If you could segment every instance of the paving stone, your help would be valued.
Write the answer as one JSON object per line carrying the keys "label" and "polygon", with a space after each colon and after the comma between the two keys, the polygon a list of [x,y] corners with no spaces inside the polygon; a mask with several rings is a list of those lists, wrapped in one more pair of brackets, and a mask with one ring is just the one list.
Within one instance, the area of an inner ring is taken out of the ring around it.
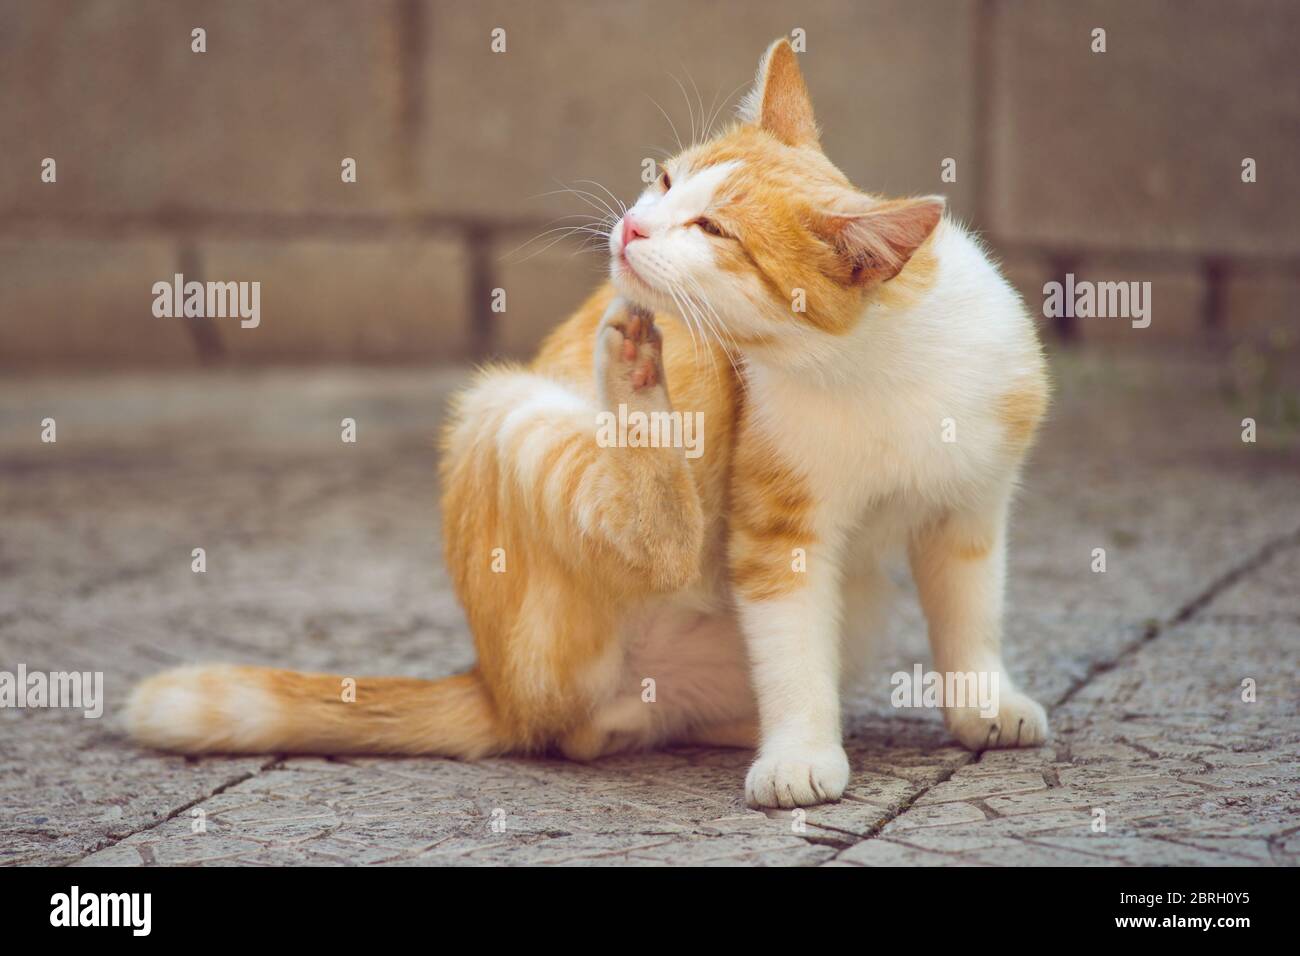
{"label": "paving stone", "polygon": [[1012,773],[998,772],[993,774],[983,775],[966,774],[959,780],[949,779],[928,790],[915,804],[916,806],[982,799],[989,797],[1046,790],[1047,786],[1041,773]]}
{"label": "paving stone", "polygon": [[986,813],[978,807],[969,803],[956,802],[928,805],[915,805],[906,813],[890,822],[888,830],[892,833],[923,827],[940,827],[986,819]]}
{"label": "paving stone", "polygon": [[1300,549],[1288,549],[1269,562],[1256,573],[1242,578],[1216,596],[1206,612],[1213,615],[1237,615],[1266,618],[1293,617],[1299,612],[1297,594],[1300,589]]}
{"label": "paving stone", "polygon": [[[0,865],[68,863],[115,844],[134,833],[150,831],[179,813],[178,827],[190,825],[183,809],[218,790],[255,773],[269,761],[264,757],[190,763],[183,758],[141,753],[129,763],[122,760],[124,741],[112,730],[111,700],[103,719],[88,719],[73,711],[0,709]],[[0,649],[0,668],[13,672],[16,661]],[[77,667],[52,658],[52,670]],[[32,662],[33,671],[45,666]]]}
{"label": "paving stone", "polygon": [[[927,658],[923,622],[906,587],[888,639],[845,704],[852,778],[844,801],[797,814],[748,810],[741,798],[749,752],[686,747],[577,764],[554,759],[500,758],[471,763],[431,759],[177,758],[139,752],[119,731],[120,707],[133,681],[166,665],[220,659],[335,671],[435,676],[469,666],[473,651],[440,558],[434,440],[448,393],[466,380],[466,371],[231,370],[171,375],[20,377],[0,385],[0,668],[103,670],[106,705],[99,721],[64,711],[0,711],[0,862],[134,865],[375,864],[771,865],[1296,863],[1300,856],[1296,697],[1300,619],[1293,587],[1297,539],[1287,517],[1300,513],[1295,449],[1259,457],[1242,452],[1205,362],[1129,358],[1102,365],[1089,356],[1055,355],[1056,406],[1026,475],[1011,546],[1007,645],[1013,671],[1052,711],[1054,738],[1043,748],[972,755],[951,743],[937,714],[891,707],[888,674]],[[60,442],[42,446],[30,423],[43,406],[59,414]],[[352,414],[360,425],[357,445],[339,442],[338,420]],[[1107,574],[1088,570],[1093,542],[1108,547]],[[208,549],[207,573],[190,571],[192,547]],[[1256,702],[1242,701],[1241,680],[1257,679]],[[1094,809],[1106,810],[1106,832],[1093,833]]]}
{"label": "paving stone", "polygon": [[[1144,645],[1119,665],[1086,685],[1058,712],[1058,740],[1051,754],[1040,752],[1047,789],[986,795],[990,783],[1014,788],[1015,775],[987,776],[975,773],[978,763],[959,768],[950,779],[930,790],[884,828],[882,837],[909,841],[918,851],[911,859],[892,850],[899,863],[926,863],[928,852],[938,849],[992,865],[1091,865],[1079,856],[1096,856],[1095,862],[1122,865],[1247,865],[1260,862],[1294,864],[1297,857],[1285,838],[1295,826],[1300,770],[1293,759],[1298,736],[1294,716],[1299,624],[1286,620],[1264,624],[1210,618],[1178,625]],[[1280,677],[1290,694],[1247,705],[1215,690],[1226,663],[1244,655],[1281,661]],[[1177,661],[1178,681],[1156,701],[1146,698],[1160,680],[1168,681],[1171,660]],[[1014,754],[1020,761],[1033,760],[1033,750]],[[1074,765],[1076,745],[1088,762]],[[969,802],[937,802],[947,794]],[[1161,713],[1158,726],[1148,715],[1152,709]],[[1108,742],[1126,741],[1107,753]]]}
{"label": "paving stone", "polygon": [[925,851],[884,839],[876,839],[862,842],[844,851],[823,865],[846,864],[869,866],[940,866],[963,865],[963,857]]}

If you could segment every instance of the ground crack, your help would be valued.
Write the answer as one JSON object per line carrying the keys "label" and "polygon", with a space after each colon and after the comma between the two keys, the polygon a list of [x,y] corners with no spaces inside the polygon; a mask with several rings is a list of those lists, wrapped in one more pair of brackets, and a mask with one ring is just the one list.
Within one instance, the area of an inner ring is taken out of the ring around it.
{"label": "ground crack", "polygon": [[899,805],[897,809],[888,813],[874,825],[855,843],[843,847],[834,859],[838,859],[843,852],[871,839],[876,839],[886,825],[911,809],[918,800],[935,787],[948,780],[960,769],[978,761],[978,755],[968,753],[961,761],[950,768],[932,783],[924,786]]}
{"label": "ground crack", "polygon": [[218,786],[209,792],[194,799],[170,811],[164,816],[148,824],[118,835],[107,836],[92,847],[82,852],[79,856],[51,864],[64,866],[80,862],[97,853],[117,845],[136,835],[149,832],[196,806],[266,771],[273,769],[285,759],[281,756],[276,756],[257,769],[240,775]]}
{"label": "ground crack", "polygon": [[1148,622],[1139,638],[1124,648],[1112,659],[1095,664],[1056,701],[1053,710],[1060,708],[1097,677],[1116,668],[1122,661],[1131,656],[1145,645],[1193,618],[1223,592],[1268,563],[1277,555],[1294,547],[1300,547],[1300,528],[1292,532],[1269,541],[1245,561],[1222,574],[1183,605],[1166,622],[1154,621]]}
{"label": "ground crack", "polygon": [[[1223,592],[1266,564],[1279,554],[1294,547],[1300,547],[1300,528],[1266,543],[1249,558],[1218,577],[1183,605],[1166,622],[1152,621],[1147,624],[1140,638],[1123,649],[1111,660],[1096,664],[1055,703],[1054,710],[1062,706],[1098,676],[1114,668],[1149,642],[1195,617]],[[887,824],[910,810],[918,800],[937,785],[948,780],[964,767],[979,762],[979,755],[970,755],[967,759],[951,768],[946,774],[931,784],[922,788],[874,826],[856,843],[837,852],[836,859],[846,850],[878,837]]]}

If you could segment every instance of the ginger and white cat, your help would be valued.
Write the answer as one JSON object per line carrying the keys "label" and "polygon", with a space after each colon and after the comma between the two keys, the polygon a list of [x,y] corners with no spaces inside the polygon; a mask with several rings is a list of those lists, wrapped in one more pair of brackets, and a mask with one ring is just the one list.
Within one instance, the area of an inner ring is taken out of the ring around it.
{"label": "ginger and white cat", "polygon": [[[863,639],[887,589],[881,561],[905,548],[925,611],[937,671],[996,673],[1001,694],[995,717],[968,706],[944,711],[950,731],[968,748],[1035,745],[1048,733],[1044,710],[1007,679],[1000,654],[1008,510],[1020,465],[1046,406],[1048,386],[1035,328],[1020,299],[937,198],[887,200],[857,191],[820,150],[810,101],[791,46],[780,40],[769,49],[735,127],[674,157],[610,233],[610,281],[550,336],[531,365],[488,367],[456,400],[441,459],[446,558],[478,648],[476,668],[442,680],[361,678],[353,702],[344,702],[341,677],[246,667],[202,666],[165,672],[141,684],[128,706],[128,727],[144,743],[173,751],[436,754],[459,757],[556,750],[576,759],[676,742],[759,747],[744,787],[750,805],[791,807],[840,798],[850,777],[841,735],[842,644]],[[596,438],[599,412],[702,412],[706,439],[697,458],[676,447],[604,447]]]}

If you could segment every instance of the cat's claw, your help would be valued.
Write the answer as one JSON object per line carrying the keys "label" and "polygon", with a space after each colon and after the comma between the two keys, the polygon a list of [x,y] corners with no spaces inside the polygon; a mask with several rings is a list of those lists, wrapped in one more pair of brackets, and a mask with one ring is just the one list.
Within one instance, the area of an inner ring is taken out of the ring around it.
{"label": "cat's claw", "polygon": [[953,736],[968,749],[975,751],[990,749],[1037,746],[1045,741],[1048,735],[1048,721],[1043,707],[1026,695],[1015,690],[1001,692],[999,701],[998,712],[994,717],[982,717],[978,708],[948,708],[944,714],[945,722]]}
{"label": "cat's claw", "polygon": [[745,790],[747,805],[756,808],[792,808],[839,800],[848,784],[849,768],[847,756],[842,747],[835,746],[812,751],[802,750],[779,751],[760,755],[751,766],[746,779]]}

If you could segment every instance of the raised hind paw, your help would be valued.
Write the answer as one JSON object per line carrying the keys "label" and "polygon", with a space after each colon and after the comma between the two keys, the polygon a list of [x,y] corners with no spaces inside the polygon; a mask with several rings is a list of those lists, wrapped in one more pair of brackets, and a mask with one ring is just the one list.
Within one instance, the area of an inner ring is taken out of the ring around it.
{"label": "raised hind paw", "polygon": [[616,298],[606,311],[598,328],[594,362],[598,400],[603,409],[615,410],[622,403],[630,410],[665,411],[670,409],[662,360],[662,336],[654,321],[653,314]]}

